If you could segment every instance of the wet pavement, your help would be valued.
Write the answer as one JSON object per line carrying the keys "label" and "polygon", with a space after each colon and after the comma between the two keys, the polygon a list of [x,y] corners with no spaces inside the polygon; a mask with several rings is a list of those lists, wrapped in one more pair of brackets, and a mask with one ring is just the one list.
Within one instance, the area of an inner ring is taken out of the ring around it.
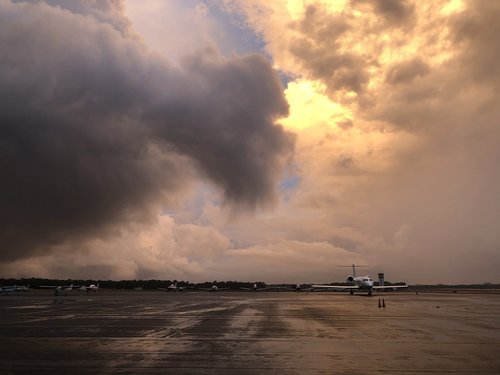
{"label": "wet pavement", "polygon": [[[97,294],[78,294],[55,297],[45,290],[34,290],[29,292],[0,297],[0,374],[296,374],[500,374],[500,294],[436,294],[386,293],[369,298],[336,293],[255,293],[223,292],[213,293],[191,292],[178,293],[100,290]],[[378,297],[384,298],[386,308],[378,307]]]}

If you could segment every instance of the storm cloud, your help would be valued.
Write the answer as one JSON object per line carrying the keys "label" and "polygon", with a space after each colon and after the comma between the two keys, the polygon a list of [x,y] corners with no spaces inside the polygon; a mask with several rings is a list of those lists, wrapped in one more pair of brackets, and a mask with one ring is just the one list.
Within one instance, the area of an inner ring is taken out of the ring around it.
{"label": "storm cloud", "polygon": [[185,58],[179,67],[148,51],[121,13],[122,3],[115,1],[98,3],[74,2],[69,6],[55,2],[13,2],[2,0],[0,4],[0,78],[0,172],[3,180],[0,186],[0,237],[2,241],[1,259],[5,261],[56,249],[69,240],[112,235],[121,224],[152,221],[164,205],[198,179],[208,180],[220,190],[228,204],[249,208],[264,207],[274,200],[276,180],[281,176],[281,168],[293,150],[293,137],[276,124],[277,119],[287,115],[288,109],[277,75],[263,57],[256,55],[226,59],[211,47]]}

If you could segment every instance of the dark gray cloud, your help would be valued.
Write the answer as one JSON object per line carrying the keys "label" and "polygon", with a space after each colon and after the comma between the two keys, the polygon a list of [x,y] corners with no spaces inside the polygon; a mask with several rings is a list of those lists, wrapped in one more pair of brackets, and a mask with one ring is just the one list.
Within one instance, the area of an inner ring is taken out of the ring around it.
{"label": "dark gray cloud", "polygon": [[186,59],[183,68],[175,68],[163,60],[150,54],[133,36],[126,19],[120,16],[121,2],[115,1],[93,3],[85,2],[50,2],[16,3],[1,1],[0,6],[0,50],[9,52],[0,54],[0,96],[3,100],[0,115],[0,237],[2,241],[1,259],[6,260],[41,252],[70,240],[113,233],[117,225],[135,221],[147,222],[158,207],[188,184],[193,174],[207,178],[222,189],[228,203],[250,207],[263,206],[273,200],[275,183],[282,163],[293,150],[293,138],[273,122],[287,113],[288,108],[277,76],[265,59],[258,55],[228,60],[209,50]]}
{"label": "dark gray cloud", "polygon": [[419,58],[415,58],[408,61],[401,63],[396,64],[390,67],[386,75],[386,81],[391,84],[406,83],[410,82],[417,77],[421,77],[429,73],[430,69],[428,65],[423,61]]}
{"label": "dark gray cloud", "polygon": [[[155,138],[165,140],[186,155],[191,156],[206,174],[224,189],[226,198],[235,203],[249,204],[253,206],[263,203],[270,198],[274,183],[274,177],[279,171],[275,169],[279,164],[272,162],[278,155],[287,155],[293,140],[290,135],[286,135],[281,128],[272,125],[276,117],[287,113],[288,107],[281,94],[281,87],[277,76],[271,72],[267,61],[260,56],[255,55],[223,65],[204,55],[196,55],[185,60],[184,65],[190,72],[191,86],[168,106],[163,106],[154,110],[151,118],[154,125]],[[208,57],[214,51],[207,51]]]}
{"label": "dark gray cloud", "polygon": [[[353,37],[361,28],[365,31],[362,37],[373,38],[388,29],[404,27],[411,29],[416,20],[414,5],[407,1],[401,0],[381,0],[379,1],[352,1],[346,9],[339,13],[333,14],[319,4],[310,5],[306,8],[300,21],[293,22],[290,26],[295,33],[289,48],[290,52],[307,72],[310,78],[321,81],[325,84],[330,95],[342,90],[356,92],[359,96],[360,105],[370,105],[370,99],[364,95],[370,78],[370,69],[379,66],[378,58],[368,52],[353,48],[356,41]],[[361,24],[355,13],[374,14],[377,19],[369,21],[365,20],[366,24]],[[401,74],[394,79],[405,79]],[[423,68],[419,67],[409,67],[405,70],[413,68]],[[400,73],[410,74],[410,71]],[[377,52],[382,53],[382,49]]]}
{"label": "dark gray cloud", "polygon": [[73,13],[73,14],[88,17],[92,17],[96,22],[109,24],[124,35],[129,36],[134,34],[129,20],[124,14],[124,9],[125,7],[124,0],[101,0],[97,1],[87,0],[73,0],[69,1],[65,0],[13,0],[12,3],[27,3],[31,5],[41,4],[42,6],[46,4],[52,7]]}
{"label": "dark gray cloud", "polygon": [[394,24],[404,24],[410,22],[414,16],[414,5],[409,2],[411,1],[403,0],[375,0],[374,2],[375,10],[381,15],[388,21]]}
{"label": "dark gray cloud", "polygon": [[349,15],[345,14],[331,15],[318,5],[310,5],[306,10],[301,21],[292,24],[291,28],[299,32],[299,36],[295,37],[290,47],[291,53],[311,75],[313,79],[317,79],[323,81],[331,92],[344,89],[356,92],[362,92],[369,78],[367,71],[370,61],[363,60],[363,56],[344,51],[340,47],[339,39],[346,33],[350,31]]}
{"label": "dark gray cloud", "polygon": [[500,16],[500,2],[494,1],[469,1],[467,11],[461,12],[451,18],[449,24],[453,42],[461,51],[457,60],[457,65],[462,69],[466,70],[466,84],[478,82],[488,84],[492,84],[500,89],[500,64],[498,64],[500,56],[500,41],[498,37],[500,30],[500,24],[498,20]]}

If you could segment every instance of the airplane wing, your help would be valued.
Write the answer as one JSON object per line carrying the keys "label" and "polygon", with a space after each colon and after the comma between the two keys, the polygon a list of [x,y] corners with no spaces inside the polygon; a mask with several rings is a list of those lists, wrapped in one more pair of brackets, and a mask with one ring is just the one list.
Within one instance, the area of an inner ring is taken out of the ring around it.
{"label": "airplane wing", "polygon": [[379,290],[382,289],[391,289],[406,288],[409,286],[405,284],[406,285],[400,285],[382,286],[373,286],[373,289]]}
{"label": "airplane wing", "polygon": [[54,295],[61,295],[59,294],[65,295],[76,286],[71,285],[69,286],[65,286],[57,285],[59,286],[47,285],[42,285],[44,286],[40,286],[40,288],[46,288],[53,289],[54,291]]}
{"label": "airplane wing", "polygon": [[329,285],[322,285],[314,284],[311,286],[314,290],[316,288],[320,289],[320,288],[337,290],[339,291],[352,290],[359,289],[359,286],[351,285],[347,286]]}
{"label": "airplane wing", "polygon": [[10,290],[10,289],[18,291],[27,291],[29,289],[29,285],[27,286],[9,285],[11,286],[4,286],[0,287],[1,289],[6,290]]}

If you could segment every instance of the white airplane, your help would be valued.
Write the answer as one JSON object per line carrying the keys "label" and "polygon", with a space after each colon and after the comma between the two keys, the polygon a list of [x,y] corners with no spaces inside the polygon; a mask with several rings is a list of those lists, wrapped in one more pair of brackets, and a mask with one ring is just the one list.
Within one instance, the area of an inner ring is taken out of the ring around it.
{"label": "white airplane", "polygon": [[88,286],[81,286],[80,289],[81,292],[87,292],[93,291],[95,294],[99,289],[99,282],[97,285],[93,284],[91,284]]}
{"label": "white airplane", "polygon": [[163,290],[168,292],[171,291],[177,292],[181,292],[185,289],[184,288],[183,286],[178,286],[176,281],[173,282],[175,283],[173,283],[166,288],[158,288],[158,290]]}
{"label": "white airplane", "polygon": [[14,287],[17,291],[26,292],[30,290],[30,284],[28,285],[22,285],[20,286],[14,285]]}
{"label": "white airplane", "polygon": [[243,287],[242,287],[239,289],[255,292],[271,289],[273,287],[270,287],[258,288],[257,282],[255,282],[251,288]]}
{"label": "white airplane", "polygon": [[15,285],[11,286],[6,286],[0,287],[0,294],[7,294],[19,292],[26,292],[30,290],[30,285],[25,286],[23,285],[19,286]]}
{"label": "white airplane", "polygon": [[16,286],[2,286],[4,287],[0,287],[0,294],[5,295],[9,294],[16,293],[18,292],[18,288],[17,290]]}
{"label": "white airplane", "polygon": [[335,290],[344,291],[348,290],[351,295],[354,294],[354,290],[367,290],[368,296],[372,296],[373,290],[393,289],[406,288],[409,286],[405,285],[394,285],[388,286],[380,285],[376,286],[370,276],[356,276],[356,271],[354,263],[352,266],[353,271],[353,275],[349,275],[347,278],[347,282],[351,283],[352,285],[341,286],[327,285],[323,285],[313,284],[312,288],[326,288]]}
{"label": "white airplane", "polygon": [[17,291],[17,290],[11,286],[7,286],[3,287],[0,287],[0,294],[5,295],[18,292]]}
{"label": "white airplane", "polygon": [[217,292],[223,290],[227,290],[231,289],[228,287],[222,288],[218,287],[215,283],[209,288],[199,288],[197,289],[202,290],[210,292]]}
{"label": "white airplane", "polygon": [[76,288],[80,288],[80,286],[76,286],[72,284],[69,285],[65,286],[58,285],[60,286],[40,286],[40,288],[47,288],[54,289],[54,295],[68,295],[66,294]]}

